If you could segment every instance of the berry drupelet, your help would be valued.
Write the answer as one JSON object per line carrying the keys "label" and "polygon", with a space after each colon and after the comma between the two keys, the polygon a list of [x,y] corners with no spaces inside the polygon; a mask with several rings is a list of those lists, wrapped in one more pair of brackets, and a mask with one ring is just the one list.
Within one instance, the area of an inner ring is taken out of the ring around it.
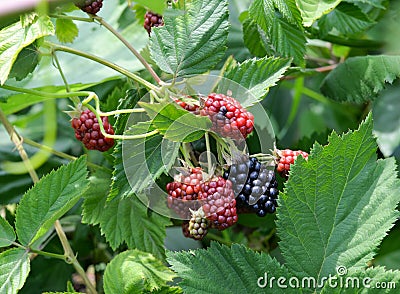
{"label": "berry drupelet", "polygon": [[[106,138],[101,132],[99,124],[95,114],[89,110],[85,110],[81,113],[79,118],[73,118],[70,123],[75,130],[75,137],[84,144],[87,149],[92,150],[98,150],[103,152],[109,150],[114,144],[114,139],[110,138]],[[101,117],[104,128],[106,133],[112,135],[114,134],[114,130],[108,121],[108,117]]]}
{"label": "berry drupelet", "polygon": [[205,100],[203,108],[200,111],[200,115],[209,117],[213,123],[212,130],[224,137],[229,137],[235,140],[243,140],[253,131],[254,123],[254,116],[243,108],[240,103],[233,98],[222,94],[211,93]]}
{"label": "berry drupelet", "polygon": [[276,200],[279,192],[277,188],[278,184],[275,177],[274,171],[268,169],[254,157],[244,158],[239,162],[232,165],[227,172],[224,173],[224,178],[228,179],[232,182],[236,197],[237,208],[246,211],[254,211],[258,216],[262,217],[269,213],[275,213],[277,203]]}

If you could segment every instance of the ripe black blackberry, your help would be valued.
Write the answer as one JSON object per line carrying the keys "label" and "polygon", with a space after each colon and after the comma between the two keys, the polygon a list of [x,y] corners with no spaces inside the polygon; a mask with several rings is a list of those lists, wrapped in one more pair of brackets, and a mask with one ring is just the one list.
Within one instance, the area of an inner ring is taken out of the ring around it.
{"label": "ripe black blackberry", "polygon": [[147,11],[145,15],[144,27],[147,31],[150,37],[152,27],[157,27],[162,26],[164,25],[163,18],[162,16],[156,13],[149,11]]}
{"label": "ripe black blackberry", "polygon": [[103,4],[103,0],[79,0],[75,2],[75,5],[85,12],[92,14],[95,14],[99,12]]}
{"label": "ripe black blackberry", "polygon": [[238,218],[236,208],[236,204],[235,195],[232,188],[232,184],[230,180],[226,180],[222,177],[215,177],[208,181],[201,184],[201,189],[199,193],[199,200],[202,200],[202,208],[207,219],[210,221],[211,227],[216,228],[219,230],[223,230],[231,226],[237,222]]}
{"label": "ripe black blackberry", "polygon": [[237,140],[244,140],[253,131],[254,125],[254,118],[253,114],[244,109],[237,100],[229,96],[222,94],[211,93],[205,100],[203,107],[200,112],[200,115],[209,117],[212,122],[212,130],[224,137],[228,137]]}
{"label": "ripe black blackberry", "polygon": [[[99,124],[96,116],[91,110],[85,110],[81,113],[79,118],[76,117],[71,120],[71,124],[75,131],[75,137],[83,143],[87,149],[92,150],[98,150],[103,152],[109,150],[114,144],[114,140],[111,138],[105,138],[101,132]],[[101,117],[105,132],[108,134],[113,135],[114,131],[112,127],[108,121],[108,117]]]}
{"label": "ripe black blackberry", "polygon": [[225,179],[228,179],[232,182],[234,191],[236,196],[237,208],[247,211],[249,210],[255,212],[258,216],[262,217],[269,213],[275,213],[277,202],[276,200],[279,192],[277,188],[278,184],[276,180],[274,171],[268,170],[266,166],[253,157],[247,158],[243,157],[239,162],[232,165],[227,172],[223,175]]}
{"label": "ripe black blackberry", "polygon": [[202,180],[202,172],[201,168],[192,168],[185,174],[181,174],[176,177],[174,181],[167,184],[166,188],[168,195],[167,201],[168,207],[173,209],[177,214],[180,217],[184,219],[191,219],[191,214],[190,209],[195,210],[199,209],[200,203],[191,200],[197,200],[200,187]]}

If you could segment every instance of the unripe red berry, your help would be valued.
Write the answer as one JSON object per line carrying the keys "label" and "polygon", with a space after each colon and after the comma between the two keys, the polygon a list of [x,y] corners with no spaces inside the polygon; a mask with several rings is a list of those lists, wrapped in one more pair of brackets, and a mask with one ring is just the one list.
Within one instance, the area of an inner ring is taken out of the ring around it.
{"label": "unripe red berry", "polygon": [[[114,144],[114,139],[110,138],[106,138],[101,132],[99,124],[95,114],[89,110],[84,110],[81,114],[79,118],[73,118],[70,123],[75,130],[75,137],[84,144],[87,149],[92,150],[98,150],[103,152],[109,150]],[[108,117],[101,117],[105,132],[108,134],[113,135],[114,131],[112,127],[108,121]]]}

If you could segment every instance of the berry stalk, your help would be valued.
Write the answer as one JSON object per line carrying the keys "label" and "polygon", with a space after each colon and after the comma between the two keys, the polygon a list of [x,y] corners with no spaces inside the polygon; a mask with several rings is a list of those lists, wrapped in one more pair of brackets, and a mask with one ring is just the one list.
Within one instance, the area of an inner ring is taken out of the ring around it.
{"label": "berry stalk", "polygon": [[148,89],[158,92],[160,89],[156,86],[135,74],[122,67],[104,59],[88,53],[79,50],[45,41],[43,44],[54,52],[59,51],[65,52],[77,55],[94,61],[98,63],[108,67],[143,85]]}
{"label": "berry stalk", "polygon": [[[45,100],[43,104],[44,126],[43,127],[44,131],[43,144],[49,146],[54,146],[57,138],[57,113],[56,104],[54,100]],[[6,171],[11,174],[24,174],[29,172],[24,162],[6,161],[2,163],[2,168]],[[38,150],[34,155],[30,157],[30,161],[34,169],[38,168],[48,161],[51,154],[44,150]]]}
{"label": "berry stalk", "polygon": [[144,66],[159,85],[163,85],[165,84],[149,64],[133,46],[117,31],[102,18],[95,15],[94,19],[96,20],[102,25],[119,39],[136,57]]}
{"label": "berry stalk", "polygon": [[212,168],[211,151],[209,139],[209,134],[207,131],[205,134],[206,147],[207,153],[207,158],[208,172],[210,173],[212,169]]}
{"label": "berry stalk", "polygon": [[[54,60],[56,64],[56,68],[57,68],[64,83],[66,90],[66,92],[71,92],[70,87],[65,75],[64,74],[60,63],[58,59],[56,54],[54,52],[52,55]],[[79,97],[75,96],[71,96],[70,98],[75,105],[77,105],[81,102],[80,101]]]}
{"label": "berry stalk", "polygon": [[85,106],[95,114],[99,124],[100,130],[102,134],[105,138],[117,139],[128,140],[141,139],[149,137],[154,135],[158,133],[158,130],[154,130],[150,132],[142,134],[136,135],[116,135],[107,133],[104,127],[104,125],[100,116],[93,106],[86,104]]}

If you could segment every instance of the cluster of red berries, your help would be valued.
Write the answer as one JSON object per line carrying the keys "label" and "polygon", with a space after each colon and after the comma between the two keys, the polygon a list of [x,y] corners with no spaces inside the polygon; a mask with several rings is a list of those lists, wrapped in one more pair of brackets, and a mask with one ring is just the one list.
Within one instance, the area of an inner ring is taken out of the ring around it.
{"label": "cluster of red berries", "polygon": [[275,155],[276,159],[275,159],[277,167],[276,169],[277,171],[282,177],[287,178],[289,174],[290,169],[290,165],[294,163],[298,156],[302,156],[303,158],[307,160],[308,158],[308,153],[303,151],[299,150],[294,151],[289,149],[284,149],[286,150],[275,150]]}
{"label": "cluster of red berries", "polygon": [[191,216],[190,210],[196,210],[199,208],[199,204],[197,201],[199,198],[199,193],[201,189],[201,185],[203,177],[201,168],[192,168],[192,169],[185,171],[177,176],[175,179],[175,181],[167,184],[166,188],[168,195],[167,202],[168,200],[168,206],[174,210],[178,217],[182,218],[187,219]]}
{"label": "cluster of red berries", "polygon": [[[273,170],[268,170],[266,166],[253,157],[243,157],[241,161],[230,166],[223,176],[215,176],[203,182],[203,173],[201,168],[193,168],[177,177],[174,182],[168,183],[166,187],[168,195],[168,207],[173,209],[179,217],[190,220],[183,222],[182,227],[184,236],[198,240],[202,239],[207,233],[209,227],[223,230],[235,224],[238,220],[238,212],[252,212],[263,218],[267,213],[272,213],[276,211],[278,192],[278,183]],[[308,159],[308,153],[300,150],[294,151],[287,149],[285,150],[275,150],[275,159],[277,166],[276,170],[283,176],[287,178],[291,167],[298,155]]]}
{"label": "cluster of red berries", "polygon": [[150,36],[152,28],[153,27],[157,27],[162,26],[164,25],[163,18],[162,16],[156,13],[149,11],[147,11],[144,18],[144,27]]}
{"label": "cluster of red berries", "polygon": [[[231,182],[221,177],[215,176],[207,180],[203,180],[202,172],[201,168],[191,168],[187,173],[178,175],[174,182],[168,183],[166,187],[168,195],[167,202],[169,207],[175,211],[179,217],[186,219],[191,219],[195,229],[202,228],[200,235],[203,237],[207,230],[208,226],[219,230],[223,230],[231,226],[237,222],[238,218],[236,210],[236,201]],[[191,232],[189,222],[185,221],[183,225],[184,234],[199,240],[199,232],[195,233]],[[199,218],[205,220],[194,220],[200,216],[193,213],[200,210],[203,216]],[[198,223],[199,227],[193,223]]]}
{"label": "cluster of red berries", "polygon": [[75,5],[81,9],[83,11],[91,14],[95,14],[99,12],[102,7],[103,3],[102,4],[103,0],[79,0],[75,2]]}
{"label": "cluster of red berries", "polygon": [[[81,113],[79,118],[74,117],[71,121],[71,125],[75,130],[75,137],[84,144],[87,149],[92,150],[98,150],[103,152],[109,150],[114,144],[114,140],[111,138],[107,138],[101,133],[100,126],[97,119],[95,114],[89,110],[85,110]],[[108,134],[113,135],[114,131],[112,127],[108,121],[108,117],[101,117],[105,132]]]}
{"label": "cluster of red berries", "polygon": [[229,96],[222,94],[211,93],[205,100],[204,105],[200,111],[200,115],[209,117],[212,122],[212,130],[224,137],[228,137],[237,140],[243,140],[253,131],[254,125],[254,115],[245,110],[237,100]]}

